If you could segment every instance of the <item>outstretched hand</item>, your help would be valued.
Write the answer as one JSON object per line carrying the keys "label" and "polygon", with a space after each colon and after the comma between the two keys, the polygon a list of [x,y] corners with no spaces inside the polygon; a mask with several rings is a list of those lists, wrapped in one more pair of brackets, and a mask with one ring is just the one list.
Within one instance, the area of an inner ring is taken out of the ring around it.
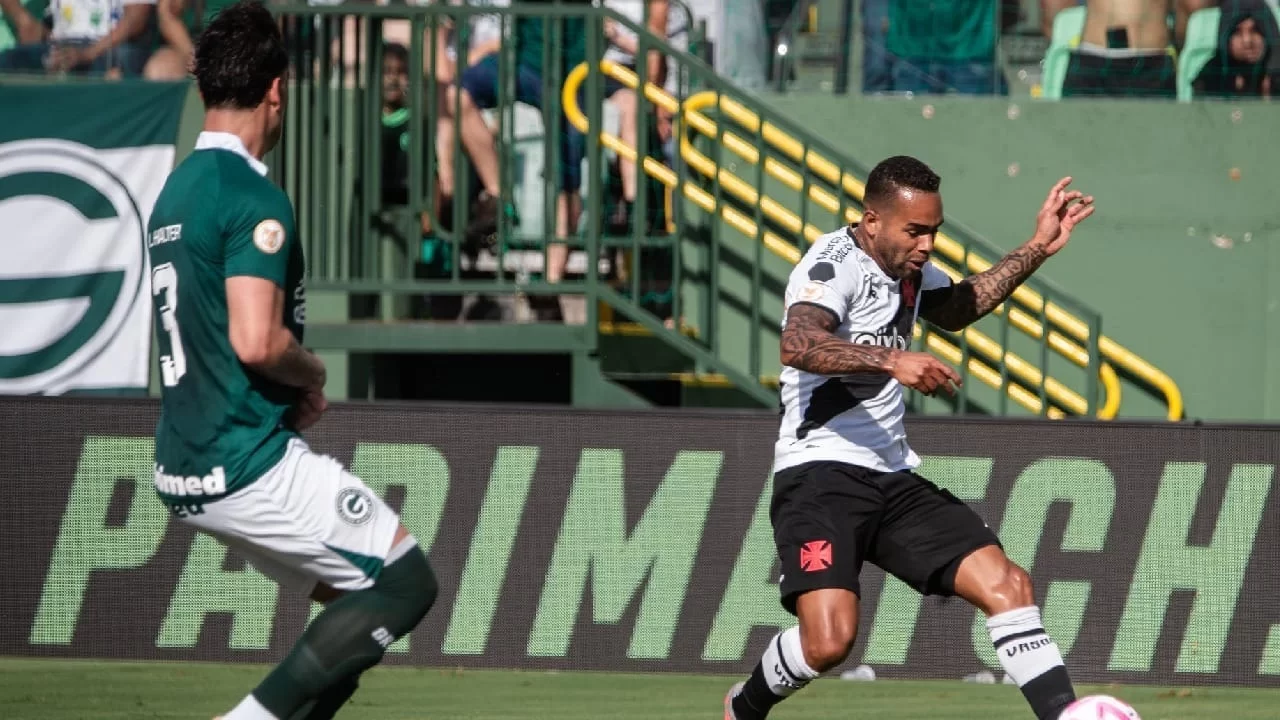
{"label": "outstretched hand", "polygon": [[1049,256],[1059,252],[1067,243],[1075,227],[1095,211],[1094,198],[1077,191],[1068,191],[1067,187],[1073,179],[1069,176],[1058,181],[1050,191],[1037,217],[1036,229],[1033,241],[1041,246]]}

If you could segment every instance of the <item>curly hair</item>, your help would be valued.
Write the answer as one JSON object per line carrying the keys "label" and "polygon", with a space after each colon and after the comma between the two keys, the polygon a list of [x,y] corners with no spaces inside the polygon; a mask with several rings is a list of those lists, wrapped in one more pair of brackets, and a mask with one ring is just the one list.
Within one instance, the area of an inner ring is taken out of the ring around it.
{"label": "curly hair", "polygon": [[869,175],[865,186],[864,197],[864,204],[873,204],[886,202],[896,197],[899,191],[908,189],[937,194],[940,186],[940,177],[922,161],[909,156],[895,156],[886,159],[875,166]]}

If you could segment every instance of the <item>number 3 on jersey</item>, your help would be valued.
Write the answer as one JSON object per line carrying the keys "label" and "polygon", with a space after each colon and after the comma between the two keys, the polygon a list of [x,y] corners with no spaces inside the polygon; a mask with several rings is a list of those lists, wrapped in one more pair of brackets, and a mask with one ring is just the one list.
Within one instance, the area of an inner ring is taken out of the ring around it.
{"label": "number 3 on jersey", "polygon": [[186,359],[182,344],[176,313],[178,302],[178,275],[172,263],[165,263],[154,267],[152,274],[152,288],[154,296],[164,295],[163,304],[158,307],[158,314],[164,331],[168,338],[169,353],[159,356],[163,385],[167,387],[175,387],[186,372]]}

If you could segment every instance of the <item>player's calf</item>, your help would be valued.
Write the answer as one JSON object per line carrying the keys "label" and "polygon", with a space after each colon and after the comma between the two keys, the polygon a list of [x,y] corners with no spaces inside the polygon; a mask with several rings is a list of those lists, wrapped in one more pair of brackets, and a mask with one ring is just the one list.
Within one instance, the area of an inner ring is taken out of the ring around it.
{"label": "player's calf", "polygon": [[[356,679],[365,670],[378,663],[389,645],[415,628],[433,604],[438,591],[437,582],[425,555],[410,536],[392,552],[375,585],[366,589],[347,593],[332,603],[313,621],[290,653],[237,708],[225,716],[225,720],[283,720],[290,718],[314,701],[318,704],[308,718],[330,717],[354,690]],[[334,694],[335,708],[318,708],[327,694]]]}
{"label": "player's calf", "polygon": [[956,591],[988,615],[987,627],[1002,667],[1021,689],[1032,709],[1040,720],[1054,720],[1076,696],[1059,648],[1043,627],[1039,608],[1035,605],[1031,580],[1026,572],[1008,559],[998,547],[992,546],[976,552],[962,563],[956,577]]}
{"label": "player's calf", "polygon": [[770,640],[761,660],[730,704],[733,720],[762,720],[774,706],[804,687],[823,672],[840,664],[851,650],[856,636],[856,597],[852,591],[838,588],[825,588],[805,593],[797,599],[796,608],[801,625],[785,630]]}

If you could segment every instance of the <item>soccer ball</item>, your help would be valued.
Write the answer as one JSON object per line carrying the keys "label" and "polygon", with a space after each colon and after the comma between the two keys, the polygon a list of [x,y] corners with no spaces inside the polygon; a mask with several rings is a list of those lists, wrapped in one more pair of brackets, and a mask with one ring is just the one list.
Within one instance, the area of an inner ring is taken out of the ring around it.
{"label": "soccer ball", "polygon": [[1140,720],[1138,713],[1129,705],[1113,697],[1102,695],[1096,695],[1081,698],[1072,703],[1059,715],[1058,720]]}

